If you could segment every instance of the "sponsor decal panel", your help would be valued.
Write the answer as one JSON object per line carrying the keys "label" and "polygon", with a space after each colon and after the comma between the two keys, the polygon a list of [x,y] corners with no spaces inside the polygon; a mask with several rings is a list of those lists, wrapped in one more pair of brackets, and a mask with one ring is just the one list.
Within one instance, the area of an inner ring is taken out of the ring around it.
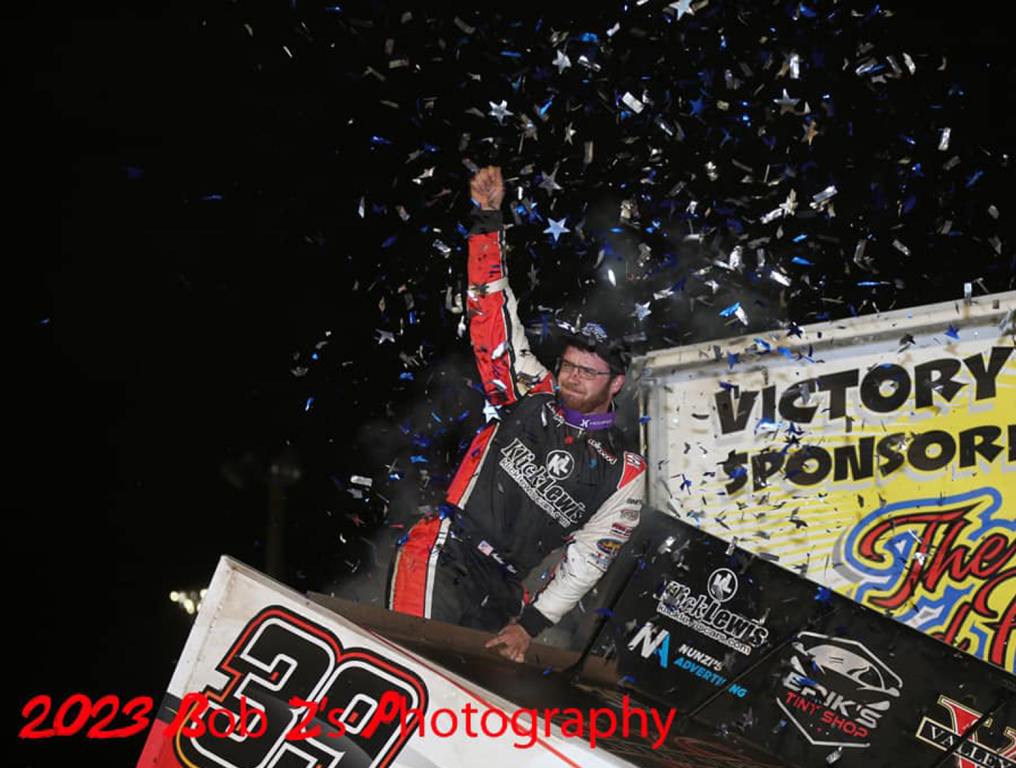
{"label": "sponsor decal panel", "polygon": [[[701,377],[672,376],[662,368],[649,400],[653,409],[710,415],[692,451],[679,434],[684,430],[658,421],[648,427],[658,442],[666,435],[668,450],[653,461],[667,461],[695,483],[695,492],[709,499],[709,513],[696,520],[702,529],[729,542],[736,533],[743,549],[779,556],[781,564],[880,613],[1010,672],[1016,671],[1016,522],[1012,509],[1016,486],[1016,346],[994,319],[944,346],[932,335],[904,344],[906,355],[875,348],[846,331],[839,355],[812,360],[806,375],[790,366],[727,369],[703,365]],[[662,509],[673,489],[649,484],[650,501]],[[755,516],[750,537],[729,524],[730,518]],[[802,512],[790,519],[769,514],[776,503]],[[808,440],[791,439],[786,446],[769,445],[768,435],[784,433]],[[823,526],[807,523],[808,510],[821,514]],[[793,351],[807,353],[809,342],[799,338]],[[808,566],[827,561],[837,566],[819,569]],[[920,323],[916,313],[900,324]]]}
{"label": "sponsor decal panel", "polygon": [[800,632],[792,646],[791,669],[783,679],[777,704],[788,718],[812,745],[830,747],[865,748],[894,701],[899,698],[903,683],[900,677],[860,642],[809,632]]}
{"label": "sponsor decal panel", "polygon": [[764,645],[770,632],[758,620],[721,607],[736,594],[738,587],[736,575],[727,568],[714,570],[706,580],[706,591],[697,591],[679,581],[670,581],[659,601],[657,611],[663,615],[746,656],[750,656],[754,649]]}
{"label": "sponsor decal panel", "polygon": [[[936,718],[927,715],[922,719],[915,735],[918,739],[942,751],[954,750],[953,759],[955,768],[1016,768],[1016,727],[1006,725],[1004,731],[1005,743],[989,744],[982,732],[974,732],[964,742],[963,737],[979,721],[983,714],[945,696],[939,696],[938,704],[948,714],[948,722],[942,722]],[[989,719],[984,726],[991,725]]]}

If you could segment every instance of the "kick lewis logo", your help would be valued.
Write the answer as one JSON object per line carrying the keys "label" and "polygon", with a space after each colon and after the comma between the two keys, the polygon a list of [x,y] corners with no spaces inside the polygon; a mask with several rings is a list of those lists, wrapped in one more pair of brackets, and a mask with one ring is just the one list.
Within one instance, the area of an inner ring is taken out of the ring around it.
{"label": "kick lewis logo", "polygon": [[707,591],[711,597],[721,603],[725,602],[732,598],[737,591],[738,587],[738,581],[736,575],[730,569],[722,568],[714,571],[710,576],[707,583]]}
{"label": "kick lewis logo", "polygon": [[[983,717],[981,713],[944,696],[939,696],[937,704],[946,710],[950,719],[948,725],[928,716],[923,717],[915,737],[945,752],[956,747],[954,754],[955,768],[1016,768],[1016,728],[1008,725],[1003,731],[1008,743],[1003,745],[988,745],[982,733],[976,732],[963,742],[962,737]],[[983,725],[990,728],[991,722],[989,718]]]}
{"label": "kick lewis logo", "polygon": [[550,452],[547,457],[546,464],[547,473],[555,480],[563,480],[567,478],[571,475],[574,468],[575,461],[571,454],[566,451],[558,449]]}
{"label": "kick lewis logo", "polygon": [[690,587],[677,581],[669,582],[657,605],[657,612],[699,633],[747,656],[756,648],[764,645],[768,637],[768,630],[759,621],[721,607],[736,594],[738,587],[737,577],[730,569],[721,568],[712,572],[706,581],[706,592],[697,592]]}
{"label": "kick lewis logo", "polygon": [[856,641],[802,631],[793,645],[794,654],[791,658],[791,670],[782,681],[783,690],[777,703],[787,717],[813,746],[862,748],[870,745],[870,738],[895,699],[899,698],[903,680],[862,644]]}
{"label": "kick lewis logo", "polygon": [[552,451],[547,457],[544,467],[537,463],[535,453],[516,437],[512,442],[501,450],[502,457],[499,465],[519,486],[530,499],[565,528],[575,525],[581,520],[585,512],[585,504],[572,496],[559,482],[571,475],[576,462],[569,452],[561,450]]}

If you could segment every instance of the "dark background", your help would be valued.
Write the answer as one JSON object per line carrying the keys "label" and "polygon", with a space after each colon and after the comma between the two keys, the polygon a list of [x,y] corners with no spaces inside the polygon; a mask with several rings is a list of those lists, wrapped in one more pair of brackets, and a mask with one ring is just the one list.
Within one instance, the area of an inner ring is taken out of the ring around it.
{"label": "dark background", "polygon": [[[4,294],[7,407],[6,519],[15,678],[7,738],[16,739],[23,704],[40,692],[59,702],[72,693],[162,696],[192,621],[169,597],[170,590],[204,587],[223,552],[263,569],[268,467],[288,450],[302,474],[288,496],[286,581],[300,589],[341,589],[355,575],[363,595],[374,594],[384,548],[401,532],[396,504],[434,504],[464,441],[481,422],[479,395],[468,386],[469,350],[442,309],[448,266],[462,273],[461,233],[440,234],[456,250],[457,262],[408,249],[391,268],[376,253],[397,219],[355,215],[359,197],[370,189],[367,205],[385,204],[391,170],[436,127],[398,126],[361,75],[388,35],[376,27],[352,35],[320,7],[280,3],[156,2],[32,6],[5,20],[6,234]],[[1000,206],[1004,222],[1011,191],[1007,157],[1013,138],[1013,71],[999,12],[990,7],[923,4],[919,10],[900,8],[891,29],[903,48],[947,50],[954,73],[968,90],[952,124],[965,130],[967,153],[989,157],[991,169],[976,204]],[[1011,255],[972,266],[919,254],[919,266],[891,256],[880,279],[906,278],[892,298],[901,306],[958,297],[964,281],[981,276],[991,292],[1012,288]],[[132,766],[143,739],[98,741],[21,743],[16,765],[61,765],[67,756]],[[364,328],[398,326],[398,284],[422,272],[415,305],[431,313],[419,332],[382,345]],[[782,320],[813,321],[824,286],[806,283],[789,311],[770,304],[753,327],[773,328]],[[454,156],[437,171],[458,169],[436,185],[455,189],[433,210],[446,220],[464,219],[466,171]],[[661,321],[650,330],[651,346],[734,333],[716,326],[669,336]],[[502,65],[473,51],[474,59],[437,68],[435,81]],[[387,128],[401,145],[399,158],[380,160],[364,139]],[[385,21],[403,10],[378,3],[359,5],[359,16]],[[349,493],[351,473],[375,478],[375,491],[362,500]],[[420,347],[425,363],[409,383],[398,352],[413,354]],[[477,21],[494,14],[486,7],[433,12]],[[550,277],[525,306],[529,312],[557,290]],[[387,309],[379,311],[370,283],[387,286]],[[505,4],[502,11],[533,20],[536,8]],[[425,223],[429,208],[421,196],[411,225]],[[430,481],[409,456],[429,455]],[[547,26],[566,27],[567,11],[558,10]],[[313,371],[315,350],[328,372]],[[638,174],[635,160],[617,174]]]}

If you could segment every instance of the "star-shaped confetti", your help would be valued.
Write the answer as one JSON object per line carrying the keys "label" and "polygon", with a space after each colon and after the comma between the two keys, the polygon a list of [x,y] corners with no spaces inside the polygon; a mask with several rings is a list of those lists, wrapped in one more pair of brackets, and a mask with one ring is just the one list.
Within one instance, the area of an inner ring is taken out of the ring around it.
{"label": "star-shaped confetti", "polygon": [[557,67],[559,74],[565,72],[563,71],[571,66],[571,62],[568,56],[561,50],[557,50],[553,65]]}
{"label": "star-shaped confetti", "polygon": [[774,102],[780,106],[780,114],[783,114],[787,112],[793,112],[800,101],[800,99],[790,97],[786,89],[783,89],[782,98],[778,99],[774,99]]}
{"label": "star-shaped confetti", "polygon": [[541,180],[538,186],[551,194],[555,191],[561,190],[562,188],[556,181],[555,177],[558,169],[556,168],[551,174],[543,173]]}
{"label": "star-shaped confetti", "polygon": [[554,238],[555,244],[558,240],[560,235],[571,231],[565,226],[566,218],[559,219],[561,220],[548,219],[550,225],[542,232],[546,234],[551,234]]}
{"label": "star-shaped confetti", "polygon": [[814,139],[820,133],[817,128],[817,121],[809,119],[803,128],[805,134],[801,139],[802,142],[807,142],[810,147]]}
{"label": "star-shaped confetti", "polygon": [[648,301],[643,304],[637,303],[635,305],[635,309],[632,314],[640,321],[643,320],[651,314],[650,303]]}
{"label": "star-shaped confetti", "polygon": [[692,0],[677,0],[679,1],[669,4],[667,7],[674,10],[677,15],[677,19],[679,20],[686,14],[694,15],[694,10],[692,7]]}
{"label": "star-shaped confetti", "polygon": [[503,125],[505,117],[515,114],[507,109],[507,100],[502,100],[498,105],[493,102],[489,102],[490,106],[490,110],[489,115],[498,120],[499,124]]}

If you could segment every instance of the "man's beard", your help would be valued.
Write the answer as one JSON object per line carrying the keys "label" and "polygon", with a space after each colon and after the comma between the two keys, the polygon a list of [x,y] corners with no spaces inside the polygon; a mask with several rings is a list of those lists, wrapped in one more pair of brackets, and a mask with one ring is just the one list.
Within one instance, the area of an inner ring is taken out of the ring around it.
{"label": "man's beard", "polygon": [[594,399],[581,396],[564,389],[560,389],[558,395],[561,402],[569,408],[580,413],[590,413],[602,404]]}

